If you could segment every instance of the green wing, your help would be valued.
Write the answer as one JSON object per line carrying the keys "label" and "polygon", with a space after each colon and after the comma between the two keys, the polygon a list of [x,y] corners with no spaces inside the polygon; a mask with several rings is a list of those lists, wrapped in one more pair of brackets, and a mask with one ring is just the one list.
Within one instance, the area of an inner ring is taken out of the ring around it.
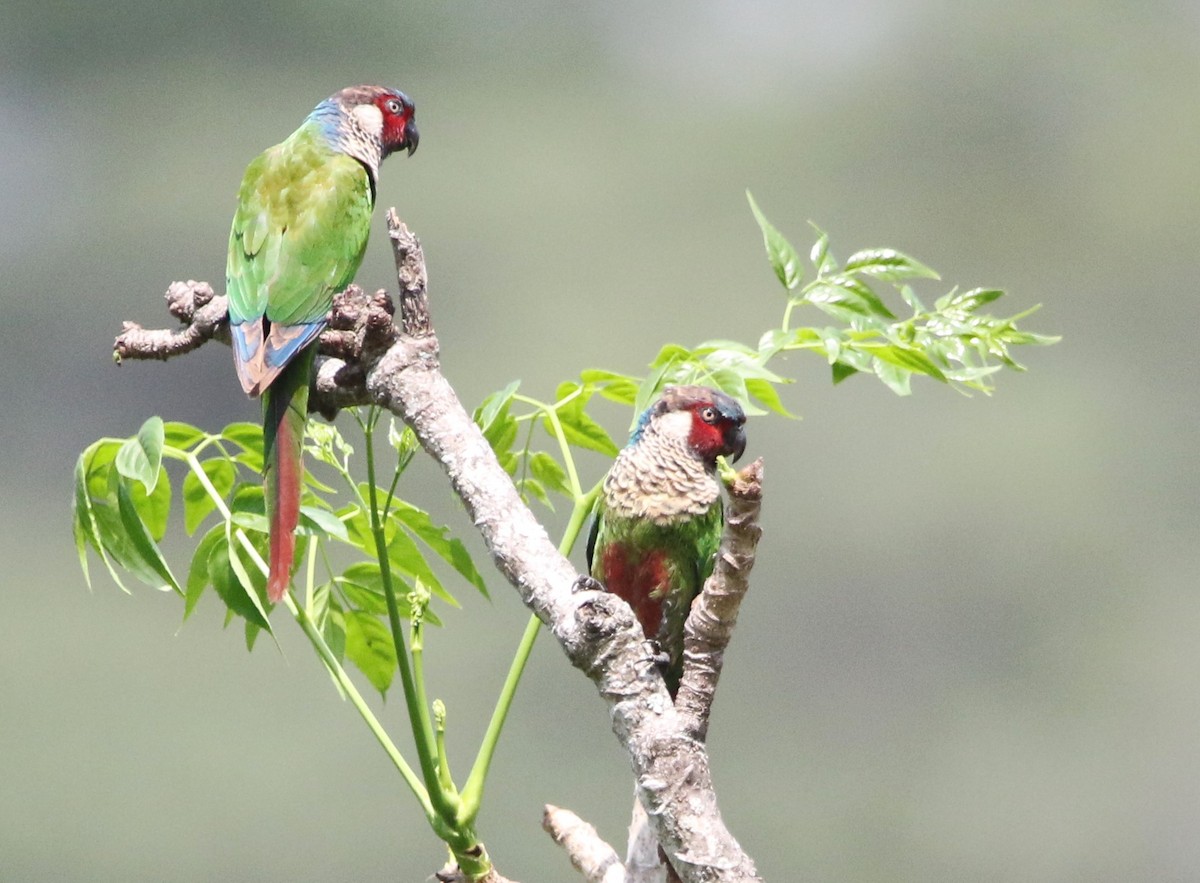
{"label": "green wing", "polygon": [[227,287],[231,320],[238,324],[265,317],[275,326],[307,325],[322,320],[330,307],[333,295],[349,284],[360,265],[368,238],[373,200],[368,172],[358,161],[328,148],[314,126],[308,123],[282,143],[262,153],[248,167],[241,186],[231,232],[227,268]]}

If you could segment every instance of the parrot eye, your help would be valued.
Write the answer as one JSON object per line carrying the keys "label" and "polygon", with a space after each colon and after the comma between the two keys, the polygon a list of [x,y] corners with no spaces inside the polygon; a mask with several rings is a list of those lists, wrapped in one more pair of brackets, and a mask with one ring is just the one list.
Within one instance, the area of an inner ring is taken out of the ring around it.
{"label": "parrot eye", "polygon": [[717,419],[717,414],[715,409],[712,406],[703,408],[700,413],[701,419],[710,424],[715,423]]}
{"label": "parrot eye", "polygon": [[395,115],[401,115],[402,109],[399,100],[393,98],[388,100],[385,105],[388,112]]}

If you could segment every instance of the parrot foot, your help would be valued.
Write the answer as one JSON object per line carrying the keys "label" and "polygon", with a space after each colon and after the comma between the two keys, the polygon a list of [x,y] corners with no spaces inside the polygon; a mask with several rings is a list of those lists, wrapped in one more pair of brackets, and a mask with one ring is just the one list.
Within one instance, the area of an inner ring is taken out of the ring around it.
{"label": "parrot foot", "polygon": [[584,591],[604,591],[605,587],[597,580],[590,576],[582,575],[578,575],[571,589],[572,593]]}
{"label": "parrot foot", "polygon": [[664,676],[669,669],[671,661],[669,654],[662,649],[656,640],[648,640],[653,652],[651,656],[651,660],[654,665]]}

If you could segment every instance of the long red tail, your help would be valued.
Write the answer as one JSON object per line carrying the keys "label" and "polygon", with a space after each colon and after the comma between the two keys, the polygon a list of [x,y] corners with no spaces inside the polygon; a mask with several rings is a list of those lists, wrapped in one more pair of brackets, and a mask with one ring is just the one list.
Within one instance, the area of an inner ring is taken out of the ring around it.
{"label": "long red tail", "polygon": [[268,601],[278,603],[287,591],[295,550],[295,531],[298,524],[303,474],[302,449],[311,367],[315,354],[315,347],[310,346],[293,360],[264,393],[264,498],[269,527],[269,571],[267,589]]}

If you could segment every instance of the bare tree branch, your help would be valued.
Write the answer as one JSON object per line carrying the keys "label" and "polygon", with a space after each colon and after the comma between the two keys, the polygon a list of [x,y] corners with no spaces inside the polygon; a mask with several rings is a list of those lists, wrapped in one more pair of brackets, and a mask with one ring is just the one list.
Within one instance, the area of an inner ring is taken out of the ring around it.
{"label": "bare tree branch", "polygon": [[[440,371],[438,342],[429,317],[424,264],[418,241],[390,211],[388,218],[401,289],[401,329],[394,328],[384,295],[366,296],[354,287],[339,295],[320,345],[327,357],[318,367],[313,409],[328,413],[346,405],[373,402],[400,416],[412,429],[426,451],[440,463],[481,534],[498,569],[518,591],[524,603],[547,624],[573,664],[593,680],[609,708],[614,732],[629,754],[639,797],[667,856],[684,883],[725,883],[760,880],[751,861],[722,822],[702,735],[708,713],[680,715],[668,695],[649,646],[628,605],[615,595],[594,590],[559,552],[521,498],[480,431]],[[189,325],[181,332],[151,332],[127,326],[114,351],[124,358],[165,358],[190,350],[212,336],[220,338],[223,324],[204,310],[216,308],[216,297],[199,306],[193,293]],[[173,343],[182,336],[188,345]]]}
{"label": "bare tree branch", "polygon": [[188,282],[174,282],[165,294],[169,312],[186,325],[180,330],[148,330],[135,323],[125,322],[121,333],[114,342],[114,358],[118,363],[125,358],[162,360],[191,351],[213,337],[224,340],[228,344],[227,303],[225,296],[216,296],[208,283],[189,280]]}
{"label": "bare tree branch", "polygon": [[595,828],[584,821],[571,811],[548,804],[544,810],[542,826],[561,847],[567,852],[572,864],[583,876],[587,883],[626,883],[625,869],[620,859],[612,847],[600,838]]}
{"label": "bare tree branch", "polygon": [[705,741],[711,707],[724,659],[724,652],[732,636],[741,602],[749,586],[749,577],[761,531],[759,516],[761,507],[763,462],[760,457],[743,470],[728,487],[730,499],[726,512],[724,535],[713,572],[692,607],[685,625],[684,670],[675,702],[689,733],[701,741]]}

